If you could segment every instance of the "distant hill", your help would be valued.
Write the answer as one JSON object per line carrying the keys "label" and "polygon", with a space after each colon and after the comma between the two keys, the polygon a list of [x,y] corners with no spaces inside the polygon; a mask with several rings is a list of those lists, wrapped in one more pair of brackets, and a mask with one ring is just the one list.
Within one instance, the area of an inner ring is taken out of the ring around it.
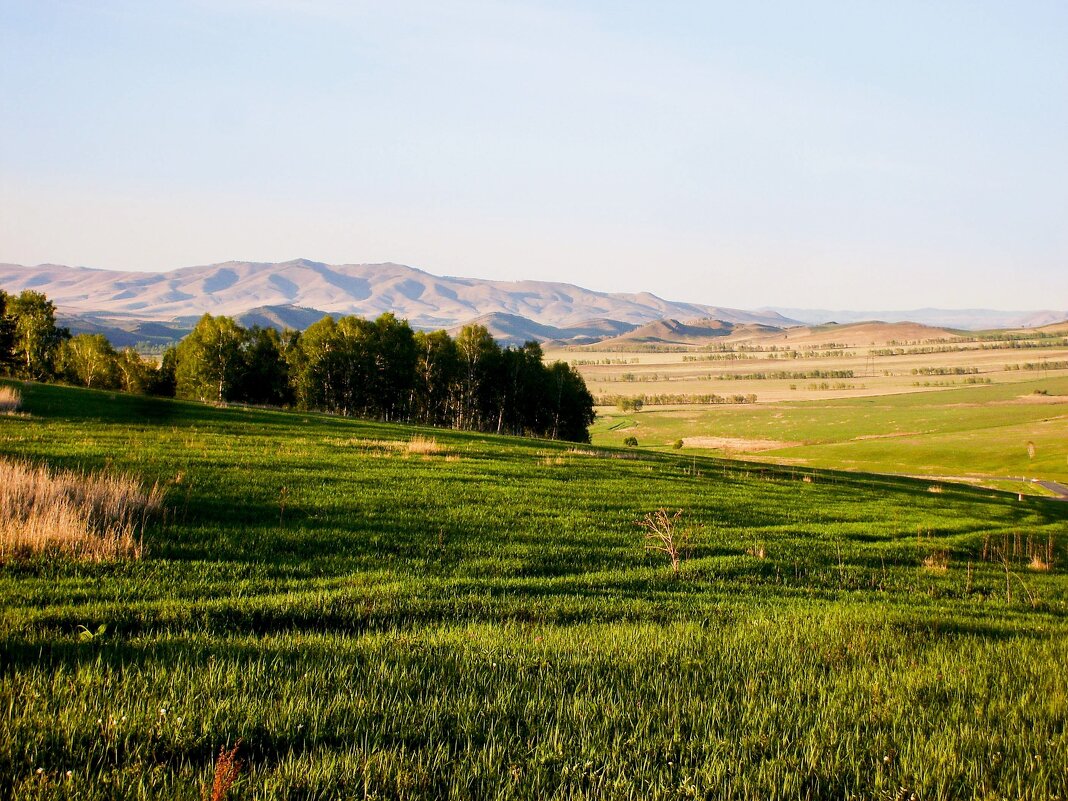
{"label": "distant hill", "polygon": [[57,316],[57,324],[68,329],[73,334],[103,334],[115,348],[136,347],[145,350],[167,347],[177,342],[190,332],[192,326],[184,326],[180,324],[122,318],[99,317],[92,315],[73,315],[61,312]]}
{"label": "distant hill", "polygon": [[446,328],[492,313],[515,315],[543,325],[568,328],[599,318],[637,325],[664,318],[686,319],[712,316],[727,320],[784,324],[791,322],[775,312],[751,312],[666,300],[649,293],[612,293],[595,291],[564,283],[533,281],[502,281],[438,276],[410,267],[391,263],[331,265],[303,259],[280,263],[231,262],[184,268],[168,272],[121,272],[54,265],[24,266],[0,264],[0,287],[11,293],[29,288],[45,292],[62,310],[73,315],[89,312],[133,315],[145,320],[192,320],[204,313],[238,315],[265,307],[303,307],[326,312],[374,317],[388,310],[419,328]]}
{"label": "distant hill", "polygon": [[1033,329],[1025,329],[1020,333],[1032,333],[1035,331],[1046,334],[1068,334],[1068,318],[1059,322],[1046,325]]}
{"label": "distant hill", "polygon": [[[701,319],[685,323],[675,319],[664,319],[641,326],[614,338],[603,340],[599,345],[609,347],[619,347],[631,344],[679,344],[694,345],[710,340],[729,336],[736,326],[733,322],[716,319]],[[774,328],[777,332],[782,329]]]}
{"label": "distant hill", "polygon": [[964,332],[910,322],[863,321],[843,324],[828,324],[793,328],[761,338],[768,344],[782,343],[787,345],[816,347],[825,344],[835,344],[853,347],[884,346],[892,344],[919,343],[960,338]]}
{"label": "distant hill", "polygon": [[600,341],[591,348],[640,348],[659,345],[699,347],[716,341],[797,347],[817,347],[821,345],[842,345],[850,347],[884,346],[893,343],[916,343],[960,338],[963,332],[906,322],[898,323],[871,321],[843,324],[832,323],[823,325],[779,327],[753,323],[735,323],[719,320],[697,320],[686,322],[670,319],[644,325],[622,335]]}
{"label": "distant hill", "polygon": [[465,325],[470,324],[484,325],[496,339],[503,344],[519,344],[532,340],[546,344],[573,345],[587,344],[633,330],[636,325],[608,319],[590,320],[566,327],[559,327],[540,324],[521,316],[499,313],[494,313],[478,317],[455,326],[450,327],[449,332],[454,335]]}
{"label": "distant hill", "polygon": [[1063,310],[1017,311],[1005,311],[985,309],[946,309],[928,308],[892,311],[866,311],[807,309],[775,307],[760,310],[767,312],[775,312],[797,321],[808,324],[820,324],[832,322],[845,323],[878,320],[894,323],[899,322],[913,322],[938,327],[968,330],[1030,328],[1043,326],[1068,319],[1068,311]]}

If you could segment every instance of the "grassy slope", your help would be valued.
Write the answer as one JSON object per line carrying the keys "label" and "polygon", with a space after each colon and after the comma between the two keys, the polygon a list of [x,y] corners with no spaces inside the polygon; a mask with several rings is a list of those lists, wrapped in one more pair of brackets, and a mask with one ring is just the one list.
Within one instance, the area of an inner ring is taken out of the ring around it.
{"label": "grassy slope", "polygon": [[[635,435],[643,445],[664,447],[681,437],[706,436],[766,439],[800,443],[792,447],[760,452],[753,458],[789,460],[823,467],[914,474],[1022,476],[1068,481],[1068,377],[881,397],[693,409],[647,409],[636,415],[606,410],[593,429],[595,444],[620,445],[624,436]],[[1045,398],[1031,394],[1037,389],[1047,390],[1058,403],[1042,403]],[[1027,442],[1035,443],[1035,457],[1028,458]]]}
{"label": "grassy slope", "polygon": [[[1044,574],[978,561],[983,544],[1054,539],[1063,564],[1068,505],[952,487],[933,495],[925,483],[817,473],[814,478],[710,461],[570,448],[566,445],[365,423],[320,416],[210,407],[54,387],[25,386],[26,418],[0,418],[0,455],[25,455],[56,465],[129,470],[166,484],[171,517],[146,535],[152,558],[138,564],[84,565],[48,561],[0,567],[0,777],[0,798],[198,798],[219,745],[243,738],[242,798],[432,797],[772,798],[878,796],[905,786],[932,798],[1043,798],[1068,795],[1067,584],[1060,568]],[[634,519],[661,505],[682,508],[702,532],[679,580],[641,546]],[[436,437],[440,452],[423,456],[402,447],[413,434]],[[950,551],[948,572],[923,569],[924,556]]]}

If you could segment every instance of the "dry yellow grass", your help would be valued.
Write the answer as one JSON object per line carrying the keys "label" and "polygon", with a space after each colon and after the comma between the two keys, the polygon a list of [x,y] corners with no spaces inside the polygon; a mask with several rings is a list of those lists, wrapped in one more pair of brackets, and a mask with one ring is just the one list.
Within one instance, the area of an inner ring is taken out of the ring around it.
{"label": "dry yellow grass", "polygon": [[135,479],[127,475],[111,475],[52,470],[23,461],[0,459],[0,561],[51,552],[91,561],[125,558],[141,558],[144,549],[140,537],[146,518],[161,509],[162,493],[157,484],[147,490]]}
{"label": "dry yellow grass", "polygon": [[0,414],[14,414],[19,408],[21,404],[21,395],[18,390],[12,387],[4,386],[0,386]]}
{"label": "dry yellow grass", "polygon": [[1032,571],[1041,572],[1047,572],[1052,568],[1052,562],[1036,552],[1032,556],[1028,566]]}
{"label": "dry yellow grass", "polygon": [[435,438],[427,437],[416,435],[411,438],[407,443],[406,449],[409,454],[426,455],[431,455],[441,453],[443,449],[439,445]]}
{"label": "dry yellow grass", "polygon": [[447,453],[446,449],[439,444],[435,438],[415,434],[410,440],[391,440],[363,438],[331,439],[329,442],[340,447],[355,447],[360,448],[372,454],[390,455],[395,453],[402,454],[427,456]]}

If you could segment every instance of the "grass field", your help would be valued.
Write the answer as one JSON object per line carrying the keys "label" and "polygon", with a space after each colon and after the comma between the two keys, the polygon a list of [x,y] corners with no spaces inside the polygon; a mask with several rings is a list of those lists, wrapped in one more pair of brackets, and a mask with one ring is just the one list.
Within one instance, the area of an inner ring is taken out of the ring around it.
{"label": "grass field", "polygon": [[[0,799],[201,799],[220,747],[240,741],[241,774],[232,799],[410,798],[1047,799],[1068,797],[1068,504],[942,483],[720,461],[690,453],[651,453],[376,424],[308,414],[225,408],[40,385],[24,385],[22,416],[0,416],[0,456],[28,458],[57,468],[127,471],[164,488],[165,515],[148,524],[145,559],[88,564],[46,556],[0,564]],[[657,508],[682,509],[695,543],[676,580],[662,555],[644,551],[636,520]],[[774,436],[800,432],[807,423],[799,416]],[[1053,565],[1031,561],[1051,547]]]}
{"label": "grass field", "polygon": [[[642,446],[669,449],[678,438],[685,441],[684,452],[695,450],[770,461],[842,469],[908,474],[972,477],[1021,477],[1068,481],[1068,380],[1068,376],[1001,384],[864,398],[703,407],[647,407],[635,415],[604,407],[592,432],[595,444],[620,446],[625,437],[634,435]],[[1026,484],[1019,484],[1022,491],[1032,489]]]}

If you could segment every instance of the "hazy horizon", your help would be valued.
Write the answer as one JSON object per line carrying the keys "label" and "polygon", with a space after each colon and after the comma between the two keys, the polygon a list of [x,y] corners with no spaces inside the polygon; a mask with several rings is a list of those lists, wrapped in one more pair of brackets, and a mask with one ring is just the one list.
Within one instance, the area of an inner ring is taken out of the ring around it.
{"label": "hazy horizon", "polygon": [[83,5],[49,0],[0,7],[0,106],[10,123],[0,131],[0,261],[154,272],[233,260],[275,262],[304,257],[333,264],[395,262],[443,275],[500,280],[564,281],[604,292],[651,292],[664,298],[737,308],[1036,310],[1068,306],[1068,108],[1056,99],[1068,96],[1068,8],[1057,2],[905,4],[712,4],[408,2],[388,6],[332,0],[176,0],[147,6],[126,0]]}

